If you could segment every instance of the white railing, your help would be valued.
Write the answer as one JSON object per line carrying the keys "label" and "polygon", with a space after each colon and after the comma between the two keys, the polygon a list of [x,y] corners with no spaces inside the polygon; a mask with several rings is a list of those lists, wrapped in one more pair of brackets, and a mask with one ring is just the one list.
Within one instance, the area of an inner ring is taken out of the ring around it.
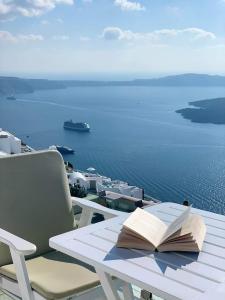
{"label": "white railing", "polygon": [[126,213],[111,209],[105,207],[97,203],[87,200],[83,198],[71,197],[73,206],[77,206],[76,205],[82,208],[82,210],[80,218],[78,225],[79,228],[86,226],[90,224],[94,213],[98,213],[103,215],[105,220],[110,218],[126,214]]}

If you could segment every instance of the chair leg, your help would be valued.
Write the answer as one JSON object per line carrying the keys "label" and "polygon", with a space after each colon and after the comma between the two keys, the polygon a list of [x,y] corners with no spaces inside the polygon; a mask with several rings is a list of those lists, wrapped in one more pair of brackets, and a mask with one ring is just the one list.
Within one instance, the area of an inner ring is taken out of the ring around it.
{"label": "chair leg", "polygon": [[79,228],[86,226],[90,224],[93,216],[93,212],[92,210],[87,208],[83,208],[82,211],[80,219],[78,225]]}
{"label": "chair leg", "polygon": [[21,295],[23,300],[34,300],[33,294],[32,291],[30,284],[26,266],[24,257],[23,255],[16,252],[11,248],[10,249],[10,250],[14,266],[15,266],[17,279],[20,290]]}
{"label": "chair leg", "polygon": [[134,298],[134,296],[131,284],[127,283],[125,283],[125,285],[123,287],[123,291],[124,299],[127,300],[133,300]]}
{"label": "chair leg", "polygon": [[116,290],[113,285],[113,282],[111,276],[100,269],[96,268],[96,272],[98,275],[102,285],[102,287],[105,293],[108,300],[120,300],[119,296]]}

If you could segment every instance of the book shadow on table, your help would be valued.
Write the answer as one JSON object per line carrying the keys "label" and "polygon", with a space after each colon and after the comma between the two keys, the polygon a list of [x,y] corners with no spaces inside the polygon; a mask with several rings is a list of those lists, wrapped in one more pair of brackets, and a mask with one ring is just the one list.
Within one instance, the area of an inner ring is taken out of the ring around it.
{"label": "book shadow on table", "polygon": [[115,260],[130,260],[134,259],[143,258],[143,260],[132,261],[137,265],[140,263],[141,268],[142,267],[148,268],[148,259],[155,261],[159,268],[162,273],[165,273],[168,268],[175,270],[180,269],[198,260],[199,253],[193,252],[160,252],[141,250],[121,248],[114,246],[107,254],[104,259],[104,261]]}

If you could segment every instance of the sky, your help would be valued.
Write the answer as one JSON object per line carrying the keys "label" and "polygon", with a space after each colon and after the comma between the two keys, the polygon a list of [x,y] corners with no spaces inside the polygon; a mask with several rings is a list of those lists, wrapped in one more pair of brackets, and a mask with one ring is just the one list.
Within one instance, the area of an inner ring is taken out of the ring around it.
{"label": "sky", "polygon": [[6,75],[69,78],[112,78],[114,73],[115,78],[142,77],[152,77],[167,74],[196,73],[225,74],[225,0],[68,0],[0,0],[0,75]]}

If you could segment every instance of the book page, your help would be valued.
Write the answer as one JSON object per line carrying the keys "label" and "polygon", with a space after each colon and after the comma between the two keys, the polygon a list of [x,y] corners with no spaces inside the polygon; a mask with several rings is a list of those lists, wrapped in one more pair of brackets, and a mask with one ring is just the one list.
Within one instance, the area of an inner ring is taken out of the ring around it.
{"label": "book page", "polygon": [[160,243],[161,243],[167,239],[169,237],[178,231],[187,220],[190,214],[190,211],[191,207],[187,207],[182,214],[175,219],[168,227],[166,231],[161,239]]}
{"label": "book page", "polygon": [[123,227],[134,232],[136,234],[150,242],[150,243],[156,247],[157,247],[163,236],[164,236],[167,229],[167,225],[163,223],[160,219],[146,211],[143,210],[139,208],[137,208],[128,218],[125,222],[124,221]]}
{"label": "book page", "polygon": [[196,242],[194,241],[187,241],[189,242],[177,243],[171,243],[166,245],[161,245],[157,248],[159,252],[177,251],[192,252],[199,252],[200,250]]}
{"label": "book page", "polygon": [[192,215],[192,214],[188,217],[187,221],[183,223],[181,229],[180,229],[174,234],[170,236],[162,243],[160,245],[157,249],[161,252],[168,251],[190,251],[197,252],[201,251],[203,244],[206,232],[206,227],[204,221],[202,217],[198,215]]}
{"label": "book page", "polygon": [[144,239],[139,236],[135,236],[122,230],[118,237],[117,243],[116,246],[119,247],[126,248],[130,248],[137,249],[154,251],[155,249],[155,248],[150,242],[145,239]]}
{"label": "book page", "polygon": [[201,216],[197,215],[194,215],[193,218],[193,224],[195,221],[195,225],[193,227],[193,232],[192,230],[193,237],[196,242],[197,246],[198,244],[199,251],[201,251],[205,237],[206,233],[206,226],[204,220]]}

